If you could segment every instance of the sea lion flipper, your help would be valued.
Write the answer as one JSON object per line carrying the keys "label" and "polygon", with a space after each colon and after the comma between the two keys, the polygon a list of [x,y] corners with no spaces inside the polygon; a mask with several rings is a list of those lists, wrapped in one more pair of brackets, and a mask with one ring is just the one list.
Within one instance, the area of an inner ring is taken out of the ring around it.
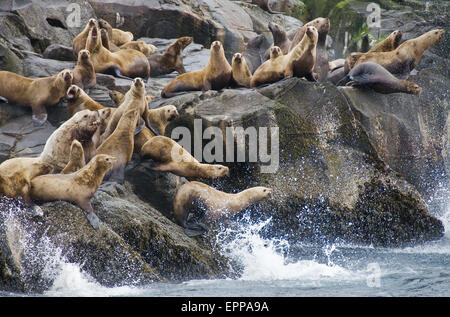
{"label": "sea lion flipper", "polygon": [[48,113],[42,113],[38,114],[33,114],[32,116],[32,120],[34,124],[34,126],[38,127],[43,125],[47,120],[48,115],[46,114]]}
{"label": "sea lion flipper", "polygon": [[304,76],[308,81],[314,82],[318,82],[317,81],[313,74],[311,73],[308,74]]}
{"label": "sea lion flipper", "polygon": [[143,129],[145,126],[145,122],[142,118],[141,116],[138,120],[134,134],[135,135],[139,134]]}
{"label": "sea lion flipper", "polygon": [[8,99],[4,98],[5,97],[0,96],[0,102],[7,103],[9,103]]}
{"label": "sea lion flipper", "polygon": [[106,71],[105,72],[106,74],[110,74],[114,76],[115,77],[130,80],[132,80],[132,78],[122,75],[122,74],[119,67],[117,66],[112,66]]}
{"label": "sea lion flipper", "polygon": [[86,217],[91,225],[94,229],[98,229],[99,227],[100,221],[96,214],[93,212],[88,212],[90,213],[86,213]]}
{"label": "sea lion flipper", "polygon": [[202,235],[208,232],[209,230],[206,225],[198,221],[195,221],[191,219],[188,220],[190,221],[185,222],[184,229],[185,234],[190,237],[199,236],[197,235]]}
{"label": "sea lion flipper", "polygon": [[161,134],[157,128],[153,125],[152,124],[148,124],[148,127],[153,134],[155,134],[155,136],[160,136]]}

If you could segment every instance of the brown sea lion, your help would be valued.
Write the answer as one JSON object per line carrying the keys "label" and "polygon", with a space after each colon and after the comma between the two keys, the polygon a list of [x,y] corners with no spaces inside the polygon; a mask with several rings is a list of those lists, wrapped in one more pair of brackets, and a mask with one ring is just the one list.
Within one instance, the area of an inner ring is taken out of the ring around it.
{"label": "brown sea lion", "polygon": [[127,111],[132,108],[138,109],[139,117],[139,123],[142,119],[146,120],[147,116],[148,106],[146,99],[146,95],[145,86],[143,80],[139,78],[134,78],[133,83],[127,93],[125,94],[123,102],[120,105],[114,112],[102,136],[102,140],[106,140],[114,131],[122,115]]}
{"label": "brown sea lion", "polygon": [[312,73],[314,67],[316,47],[318,35],[317,29],[312,26],[308,26],[304,37],[297,45],[297,46],[286,55],[282,55],[280,47],[271,47],[271,58],[260,66],[255,72],[252,77],[251,83],[251,87],[255,87],[263,84],[276,82],[276,81],[293,76],[301,77],[305,77],[309,80],[314,80]]}
{"label": "brown sea lion", "polygon": [[163,135],[165,134],[165,129],[169,122],[175,119],[179,114],[175,105],[167,105],[159,108],[153,109],[149,109],[147,113],[147,123],[155,127],[160,134]]}
{"label": "brown sea lion", "polygon": [[84,49],[79,52],[78,56],[78,60],[76,65],[74,69],[72,70],[73,76],[72,84],[76,85],[81,88],[86,90],[91,88],[96,85],[96,75],[95,71],[94,66],[90,58],[90,52]]}
{"label": "brown sea lion", "polygon": [[65,168],[69,160],[70,148],[73,140],[77,140],[82,144],[86,161],[89,161],[95,154],[95,147],[92,138],[97,129],[100,124],[99,115],[98,111],[83,110],[76,113],[69,119],[61,125],[58,129],[53,132],[47,140],[43,150],[39,157],[40,161],[52,164],[56,170],[61,170]]}
{"label": "brown sea lion", "polygon": [[[109,90],[109,92],[108,93],[111,99],[115,104],[116,106],[120,106],[123,101],[125,97],[125,94],[115,90]],[[154,96],[151,96],[147,95],[146,98],[147,103],[150,103],[154,98]]]}
{"label": "brown sea lion", "polygon": [[17,105],[30,106],[33,113],[32,118],[35,125],[42,125],[47,119],[47,115],[46,106],[52,106],[58,103],[65,95],[68,88],[72,83],[73,76],[70,70],[66,69],[51,77],[37,78],[36,79],[24,77],[14,73],[6,71],[0,71],[0,95],[8,100],[9,103]]}
{"label": "brown sea lion", "polygon": [[[273,38],[273,46],[279,46],[282,51],[283,55],[288,54],[291,43],[292,42],[288,39],[287,34],[283,27],[275,23],[271,22],[269,22],[268,27],[272,34]],[[271,48],[267,49],[264,55],[263,60],[264,61],[268,60],[270,57],[270,49]]]}
{"label": "brown sea lion", "polygon": [[93,19],[90,19],[87,24],[83,31],[76,36],[73,41],[73,51],[74,55],[78,57],[79,51],[83,50],[86,46],[86,42],[88,35],[93,26],[98,26],[97,20]]}
{"label": "brown sea lion", "polygon": [[[384,52],[352,53],[347,57],[345,65],[345,72],[348,73],[351,69],[359,64],[367,62],[373,62],[379,64],[396,77],[403,79],[407,78],[410,72],[417,66],[421,59],[424,52],[434,46],[445,34],[445,30],[441,29],[435,29],[424,34],[416,38],[405,41],[394,50],[392,51]],[[355,58],[356,56],[360,58]]]}
{"label": "brown sea lion", "polygon": [[176,92],[185,91],[201,90],[205,91],[213,89],[214,90],[220,90],[224,88],[229,84],[231,77],[231,67],[226,58],[225,57],[224,51],[222,43],[218,41],[214,41],[211,46],[210,54],[210,58],[207,65],[203,69],[183,74],[178,76],[174,79],[162,90],[161,95],[162,97],[167,98],[174,96]]}
{"label": "brown sea lion", "polygon": [[402,36],[402,32],[398,30],[392,32],[387,38],[373,46],[368,52],[386,52],[391,51],[395,49],[399,46]]}
{"label": "brown sea lion", "polygon": [[117,46],[111,41],[107,31],[105,30],[107,29],[100,29],[101,36],[101,40],[102,44],[105,48],[111,52],[116,52],[120,50],[121,49]]}
{"label": "brown sea lion", "polygon": [[31,180],[37,176],[47,174],[53,172],[53,166],[50,164],[42,162],[35,158],[13,158],[7,160],[0,164],[0,197],[4,195],[8,197],[15,198],[22,197],[27,204],[31,204],[30,190],[31,184]]}
{"label": "brown sea lion", "polygon": [[139,133],[135,135],[134,140],[134,153],[137,153],[141,155],[141,150],[144,144],[148,141],[153,137],[157,135],[148,128],[145,126]]}
{"label": "brown sea lion", "polygon": [[100,154],[95,156],[90,162],[81,169],[71,174],[52,174],[39,176],[31,180],[31,196],[33,200],[46,201],[55,201],[60,200],[72,202],[78,205],[84,211],[87,218],[94,229],[98,229],[100,221],[95,214],[90,201],[101,184],[105,174],[111,167],[115,161],[114,157]]}
{"label": "brown sea lion", "polygon": [[[185,233],[189,236],[194,236],[202,234],[207,231],[207,227],[199,220],[213,221],[221,218],[233,216],[251,205],[269,197],[272,192],[272,188],[262,187],[253,187],[235,194],[225,193],[200,182],[193,181],[183,184],[178,190],[173,201],[174,211],[176,223],[185,228]],[[195,213],[194,217],[189,218],[190,213]]]}
{"label": "brown sea lion", "polygon": [[70,151],[69,162],[61,172],[61,174],[70,174],[79,170],[85,166],[86,164],[83,147],[82,146],[80,142],[76,140],[73,140],[71,146]]}
{"label": "brown sea lion", "polygon": [[147,57],[156,52],[158,50],[157,49],[154,45],[150,44],[145,43],[147,42],[141,41],[131,41],[120,46],[120,49],[133,49],[139,51],[145,55]]}
{"label": "brown sea lion", "polygon": [[101,37],[98,29],[95,25],[90,31],[86,43],[86,49],[90,51],[93,64],[96,72],[114,75],[114,76],[127,79],[139,77],[147,79],[150,73],[150,66],[146,56],[140,52],[132,49],[128,49],[120,50],[116,52],[112,52],[106,49],[102,44]]}
{"label": "brown sea lion", "polygon": [[143,145],[140,152],[142,158],[150,158],[155,162],[154,169],[160,171],[171,172],[179,176],[188,177],[217,178],[228,175],[229,171],[228,167],[217,164],[204,164],[199,162],[176,142],[168,137],[162,136],[154,136]]}
{"label": "brown sea lion", "polygon": [[[301,41],[305,33],[307,27],[313,26],[317,29],[318,33],[317,45],[316,46],[314,70],[313,71],[318,74],[317,80],[321,82],[326,81],[329,69],[327,48],[326,41],[327,35],[330,29],[330,22],[328,18],[323,18],[319,17],[309,22],[304,25],[297,31],[296,35],[292,41],[290,47],[290,51]],[[302,65],[303,61],[296,62],[295,68],[303,69]],[[297,74],[302,71],[294,71],[296,77],[303,77]]]}
{"label": "brown sea lion", "polygon": [[382,66],[376,63],[366,62],[357,65],[349,72],[348,76],[351,81],[346,86],[365,87],[370,88],[379,93],[386,94],[401,92],[411,94],[420,94],[423,88],[412,82],[398,79],[394,76]]}
{"label": "brown sea lion", "polygon": [[139,114],[138,109],[134,108],[126,111],[121,117],[114,132],[98,147],[96,153],[99,154],[106,154],[114,156],[117,160],[113,165],[112,169],[112,173],[109,179],[122,183],[124,178],[124,171],[126,166],[131,160],[134,148],[134,133]]}
{"label": "brown sea lion", "polygon": [[232,59],[232,82],[237,86],[241,86],[249,88],[252,77],[252,75],[249,69],[245,59],[240,53],[235,53]]}
{"label": "brown sea lion", "polygon": [[155,77],[171,73],[174,71],[178,71],[178,74],[182,74],[186,72],[183,64],[182,53],[187,46],[192,43],[193,39],[192,37],[181,37],[169,46],[162,55],[158,54],[151,55],[148,59],[150,64],[150,77]]}
{"label": "brown sea lion", "polygon": [[99,27],[106,30],[110,39],[113,43],[119,47],[129,42],[133,41],[134,35],[130,32],[121,30],[116,28],[112,28],[112,27],[106,20],[102,19],[98,19],[98,23]]}

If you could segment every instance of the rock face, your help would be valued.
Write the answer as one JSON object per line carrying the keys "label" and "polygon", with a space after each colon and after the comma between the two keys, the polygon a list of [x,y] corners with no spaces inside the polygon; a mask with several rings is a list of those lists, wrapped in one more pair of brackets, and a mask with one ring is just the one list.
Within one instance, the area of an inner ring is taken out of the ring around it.
{"label": "rock face", "polygon": [[[285,239],[293,245],[309,242],[320,244],[343,242],[389,247],[410,245],[441,238],[444,228],[436,216],[441,207],[433,197],[438,182],[448,183],[450,172],[449,151],[448,60],[442,52],[443,44],[423,57],[418,74],[410,78],[424,89],[421,96],[394,94],[388,96],[354,88],[338,88],[330,84],[317,84],[294,78],[255,89],[226,89],[222,91],[192,92],[165,99],[160,98],[160,91],[177,73],[149,79],[146,85],[147,94],[155,96],[151,109],[174,103],[181,115],[166,128],[166,136],[172,136],[190,151],[200,142],[204,162],[225,164],[230,168],[231,176],[213,180],[197,179],[221,190],[235,192],[257,185],[273,187],[274,197],[247,209],[252,222],[266,221],[261,233],[268,238]],[[205,278],[234,277],[240,269],[221,254],[214,235],[215,225],[209,236],[191,239],[174,222],[172,201],[177,189],[186,179],[153,170],[152,163],[135,155],[126,170],[124,185],[105,182],[92,199],[94,210],[103,223],[98,231],[93,230],[79,208],[67,202],[52,202],[41,205],[45,216],[36,217],[16,200],[3,198],[0,202],[0,290],[40,292],[50,288],[63,263],[74,263],[101,284],[109,286],[146,284],[155,281],[175,281]],[[303,23],[293,17],[268,13],[253,5],[239,1],[135,1],[124,4],[115,0],[60,1],[56,4],[42,1],[24,0],[2,2],[0,16],[0,68],[32,77],[46,77],[76,64],[70,54],[72,39],[84,26],[90,17],[102,17],[113,25],[134,32],[135,38],[156,45],[160,54],[179,36],[194,36],[194,42],[183,51],[186,71],[201,69],[209,59],[209,45],[214,40],[223,40],[228,57],[242,49],[249,38],[262,33],[266,38],[261,53],[273,42],[267,25],[270,20],[280,24],[288,31],[294,31]],[[0,103],[0,162],[12,157],[37,156],[51,133],[67,118],[67,106],[63,99],[58,105],[48,108],[49,122],[38,128],[32,125],[30,108]],[[107,90],[128,91],[131,81],[97,73],[97,85],[88,92],[91,97],[105,106],[114,106]],[[245,129],[254,142],[240,141],[238,128]],[[78,5],[81,13],[79,27],[73,9],[67,10],[70,3]],[[221,224],[228,227],[243,220],[240,214]],[[440,25],[438,21],[423,17],[429,27]],[[332,21],[331,26],[340,32],[345,29]],[[342,40],[336,34],[335,43]],[[401,14],[397,9],[391,15]],[[204,137],[205,132],[214,132]]]}

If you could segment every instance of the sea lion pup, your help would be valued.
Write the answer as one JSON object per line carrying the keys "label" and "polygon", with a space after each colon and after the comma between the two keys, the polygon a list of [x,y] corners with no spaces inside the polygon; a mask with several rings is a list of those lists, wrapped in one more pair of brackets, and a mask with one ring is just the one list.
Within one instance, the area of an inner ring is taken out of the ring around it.
{"label": "sea lion pup", "polygon": [[112,27],[107,21],[103,19],[99,19],[98,21],[99,27],[106,30],[110,39],[113,43],[119,47],[129,42],[133,41],[134,35],[130,32],[121,30],[116,28],[112,28]]}
{"label": "sea lion pup", "polygon": [[179,176],[188,177],[216,178],[228,175],[229,171],[228,167],[217,164],[207,164],[199,163],[194,157],[175,141],[165,136],[154,136],[143,145],[141,149],[140,154],[143,159],[148,158],[153,160],[155,164],[153,169],[166,172],[171,172]]}
{"label": "sea lion pup", "polygon": [[102,45],[101,37],[98,29],[95,25],[90,31],[86,43],[86,49],[90,51],[93,64],[96,72],[114,75],[116,77],[128,79],[137,77],[148,78],[150,73],[150,66],[146,56],[138,51],[130,49],[120,50],[116,52],[111,52]]}
{"label": "sea lion pup", "polygon": [[264,35],[261,34],[251,39],[247,42],[245,51],[242,54],[246,61],[249,69],[252,74],[256,71],[256,69],[263,63],[260,52],[260,48],[263,43],[265,38]]}
{"label": "sea lion pup", "polygon": [[245,59],[240,53],[236,53],[233,57],[232,62],[232,80],[233,84],[237,86],[241,86],[249,88],[252,76]]}
{"label": "sea lion pup", "polygon": [[96,85],[96,75],[95,71],[94,66],[90,58],[90,51],[83,49],[78,54],[78,58],[77,63],[74,69],[72,70],[73,76],[72,84],[76,85],[83,89],[90,89]]}
{"label": "sea lion pup", "polygon": [[40,161],[52,164],[56,170],[61,170],[65,168],[69,160],[70,147],[74,139],[78,140],[82,144],[86,161],[89,161],[95,154],[95,147],[92,138],[97,129],[100,124],[100,120],[98,111],[83,110],[76,113],[69,119],[61,125],[58,129],[53,132],[47,140],[43,150],[39,157]]}
{"label": "sea lion pup", "polygon": [[83,148],[81,144],[81,143],[76,140],[73,140],[71,145],[70,152],[70,156],[69,161],[65,168],[60,172],[63,174],[70,174],[79,170],[85,166],[86,165]]}
{"label": "sea lion pup", "polygon": [[147,42],[141,41],[131,41],[120,46],[120,49],[133,49],[139,51],[145,55],[147,57],[156,52],[158,50],[157,49],[154,45],[150,44],[145,43]]}
{"label": "sea lion pup", "polygon": [[171,73],[174,71],[178,71],[178,74],[182,74],[186,72],[183,64],[182,53],[187,46],[192,43],[193,39],[192,37],[181,37],[169,46],[162,55],[160,54],[151,55],[148,59],[150,64],[150,77],[155,77]]}
{"label": "sea lion pup", "polygon": [[[268,27],[272,34],[273,38],[273,46],[279,46],[282,51],[283,55],[288,54],[291,43],[292,42],[288,39],[287,34],[283,27],[275,23],[271,22],[269,22]],[[270,58],[270,48],[266,50],[266,51],[263,58],[264,62]]]}
{"label": "sea lion pup", "polygon": [[308,26],[303,40],[298,43],[296,47],[286,55],[282,55],[280,47],[272,47],[270,60],[262,64],[255,72],[252,77],[251,83],[251,87],[255,87],[263,84],[275,82],[284,78],[290,77],[294,75],[298,77],[305,77],[309,80],[313,79],[312,71],[314,67],[317,38],[318,33],[316,28],[312,26]]}
{"label": "sea lion pup", "polygon": [[10,104],[29,106],[32,108],[32,118],[35,125],[43,125],[47,119],[47,115],[46,106],[52,106],[58,103],[65,95],[68,88],[72,83],[73,76],[71,70],[65,69],[57,74],[49,77],[39,78],[27,78],[11,72],[5,71],[0,71],[0,95],[7,99]]}
{"label": "sea lion pup", "polygon": [[353,64],[352,55],[348,56],[346,60],[345,67],[346,73],[359,64],[366,62],[373,62],[379,64],[396,77],[403,79],[407,78],[410,72],[417,66],[421,59],[424,52],[432,47],[445,35],[445,29],[435,29],[424,34],[416,38],[405,41],[394,50],[387,52],[377,52],[359,53],[362,54]]}
{"label": "sea lion pup", "polygon": [[140,120],[138,121],[142,121],[141,117],[145,119],[147,118],[148,105],[146,99],[146,94],[145,87],[144,83],[141,78],[137,78],[133,80],[133,83],[127,93],[125,94],[123,102],[120,105],[114,112],[102,136],[102,140],[106,140],[115,130],[122,115],[129,109],[134,108],[138,109],[138,112]]}
{"label": "sea lion pup", "polygon": [[207,91],[212,89],[215,90],[220,90],[224,88],[229,84],[231,77],[231,67],[226,58],[225,57],[224,51],[222,43],[218,41],[214,41],[211,46],[210,54],[210,58],[207,65],[203,69],[183,74],[178,76],[174,79],[162,90],[161,95],[164,98],[168,98],[174,96],[176,92],[198,90]]}
{"label": "sea lion pup", "polygon": [[94,19],[90,19],[87,24],[83,31],[76,36],[73,41],[73,51],[74,55],[78,57],[79,52],[83,49],[85,49],[86,43],[87,38],[89,33],[92,28],[93,27],[98,25],[96,20]]}
{"label": "sea lion pup", "polygon": [[47,174],[53,172],[53,166],[50,164],[42,162],[35,158],[13,158],[7,160],[0,164],[0,196],[4,195],[8,197],[15,198],[22,197],[27,204],[31,205],[30,189],[31,185],[31,180],[37,176]]}
{"label": "sea lion pup", "polygon": [[165,135],[165,129],[169,122],[176,118],[179,114],[175,105],[167,105],[159,108],[153,109],[149,109],[147,113],[147,120],[146,120],[148,124],[154,126],[158,130],[161,135]]}
{"label": "sea lion pup", "polygon": [[121,117],[115,130],[97,149],[96,154],[106,154],[114,156],[117,160],[113,165],[110,180],[114,180],[122,183],[124,178],[124,171],[126,166],[131,160],[134,148],[134,133],[138,117],[138,109],[134,108],[126,111]]}
{"label": "sea lion pup", "polygon": [[33,200],[46,201],[55,201],[59,200],[68,201],[77,204],[84,212],[89,222],[94,229],[98,229],[100,221],[95,214],[92,206],[90,200],[93,196],[102,182],[105,174],[111,167],[115,161],[115,157],[100,154],[95,156],[90,162],[81,169],[76,172],[69,174],[51,174],[39,176],[31,180],[31,197]]}
{"label": "sea lion pup", "polygon": [[395,49],[399,46],[402,36],[402,32],[398,30],[396,30],[391,33],[387,38],[373,46],[368,52],[386,52],[391,51]]}
{"label": "sea lion pup", "polygon": [[386,70],[385,68],[378,64],[370,62],[366,62],[357,65],[349,72],[348,76],[351,81],[346,86],[365,87],[370,88],[379,93],[386,94],[401,92],[412,94],[420,94],[423,88],[412,82],[398,79]]}
{"label": "sea lion pup", "polygon": [[[187,236],[194,236],[202,234],[207,231],[207,227],[200,220],[214,221],[224,217],[231,217],[253,204],[271,196],[272,188],[262,187],[253,187],[235,194],[231,194],[220,191],[200,182],[193,181],[183,184],[178,190],[173,201],[174,211],[176,223],[183,227]],[[195,213],[194,217],[188,218],[191,212]]]}

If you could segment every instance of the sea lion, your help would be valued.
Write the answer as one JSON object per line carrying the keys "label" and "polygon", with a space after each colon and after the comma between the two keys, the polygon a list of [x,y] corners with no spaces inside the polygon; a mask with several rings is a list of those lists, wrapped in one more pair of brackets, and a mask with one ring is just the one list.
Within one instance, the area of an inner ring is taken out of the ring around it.
{"label": "sea lion", "polygon": [[176,118],[179,114],[175,105],[167,105],[159,108],[153,109],[149,109],[147,112],[147,123],[152,126],[155,127],[160,134],[163,135],[165,134],[165,129],[169,122]]}
{"label": "sea lion", "polygon": [[84,212],[89,222],[94,229],[98,229],[100,221],[94,212],[90,200],[93,196],[102,182],[105,174],[111,167],[115,161],[115,157],[100,154],[95,156],[90,162],[81,169],[76,172],[69,174],[52,174],[39,176],[31,180],[31,196],[33,200],[46,201],[53,201],[60,200],[72,202],[78,205]]}
{"label": "sea lion", "polygon": [[256,70],[262,63],[263,62],[261,56],[260,52],[260,48],[263,43],[265,38],[264,35],[261,34],[251,39],[247,42],[245,51],[242,54],[246,61],[250,71],[252,75]]}
{"label": "sea lion", "polygon": [[31,184],[31,180],[37,176],[47,174],[53,172],[53,167],[51,164],[42,162],[35,158],[13,158],[7,160],[0,164],[0,196],[4,195],[13,198],[22,197],[27,204],[31,204],[30,190]]}
{"label": "sea lion", "polygon": [[[289,51],[291,51],[302,39],[305,33],[307,27],[312,26],[316,28],[318,32],[318,36],[315,55],[315,60],[314,67],[313,71],[318,74],[317,80],[321,82],[326,81],[329,69],[327,47],[326,43],[327,35],[330,29],[330,22],[328,18],[319,17],[307,23],[300,28],[297,32],[294,38],[291,43]],[[303,71],[303,61],[300,61],[295,64],[295,68],[294,72],[296,77],[304,77],[300,75]]]}
{"label": "sea lion", "polygon": [[[145,119],[147,118],[148,105],[146,99],[146,94],[145,87],[144,83],[141,78],[135,78],[127,93],[125,94],[123,102],[120,105],[114,112],[102,136],[102,140],[106,140],[114,131],[122,115],[127,111],[132,108],[138,109],[139,117]],[[139,122],[143,121],[139,118]]]}
{"label": "sea lion", "polygon": [[155,54],[148,57],[150,65],[150,77],[155,77],[171,73],[171,72],[176,71],[180,74],[182,74],[186,72],[183,64],[182,53],[187,46],[192,43],[193,39],[192,37],[181,37],[169,46],[162,55],[160,54]]}
{"label": "sea lion", "polygon": [[356,65],[347,75],[351,81],[346,86],[365,87],[370,88],[379,93],[386,94],[401,92],[412,94],[420,94],[423,88],[412,82],[398,79],[390,73],[382,66],[378,64],[370,62],[367,62]]}
{"label": "sea lion", "polygon": [[402,36],[402,32],[398,30],[396,30],[391,33],[387,38],[373,46],[368,52],[386,52],[391,51],[395,49],[399,46]]}
{"label": "sea lion", "polygon": [[228,175],[229,171],[228,167],[217,164],[207,164],[199,163],[196,159],[174,140],[164,136],[154,136],[143,145],[141,149],[140,154],[143,159],[148,158],[152,159],[155,164],[153,168],[158,171],[171,172],[179,176],[188,177],[216,178]]}
{"label": "sea lion", "polygon": [[82,146],[80,142],[76,140],[73,140],[71,145],[70,152],[69,161],[65,167],[61,172],[61,174],[70,174],[75,172],[79,170],[85,166],[86,164],[83,147]]}
{"label": "sea lion", "polygon": [[151,131],[148,127],[145,126],[139,133],[134,136],[134,153],[138,153],[142,156],[141,150],[144,144],[148,141],[153,137],[159,135]]}
{"label": "sea lion", "polygon": [[93,27],[98,25],[96,20],[94,19],[90,19],[85,27],[83,31],[76,36],[73,41],[73,51],[74,55],[78,57],[79,51],[80,51],[86,47],[86,41],[89,33],[92,28]]}
{"label": "sea lion", "polygon": [[[231,194],[220,191],[200,182],[193,181],[183,184],[178,190],[173,201],[174,211],[176,223],[183,227],[187,236],[194,236],[202,234],[207,231],[207,227],[200,220],[214,221],[224,217],[230,217],[238,213],[250,205],[258,202],[266,198],[270,197],[273,189],[260,186],[247,189],[239,193]],[[194,217],[188,218],[191,212],[195,213]]]}
{"label": "sea lion", "polygon": [[232,82],[236,84],[235,85],[249,88],[252,76],[252,75],[246,62],[245,58],[240,53],[236,53],[233,57],[232,62]]}
{"label": "sea lion", "polygon": [[272,14],[281,14],[282,12],[273,11],[270,6],[270,1],[272,0],[251,0],[251,3],[256,5],[260,7],[262,9]]}
{"label": "sea lion", "polygon": [[47,115],[46,106],[52,106],[58,103],[65,95],[68,88],[72,83],[73,76],[70,70],[66,69],[51,77],[37,78],[36,79],[24,77],[14,73],[6,71],[0,71],[0,95],[7,99],[9,103],[17,105],[30,106],[33,113],[32,118],[35,125],[42,125],[47,119]]}
{"label": "sea lion", "polygon": [[102,45],[101,37],[99,33],[98,29],[95,25],[90,31],[86,43],[86,48],[90,51],[93,64],[96,72],[114,75],[114,76],[127,79],[139,77],[147,79],[150,73],[150,66],[146,56],[140,52],[132,49],[126,49],[115,52],[111,52]]}
{"label": "sea lion", "polygon": [[[108,93],[111,99],[115,104],[116,106],[120,106],[122,103],[125,97],[125,94],[115,90],[109,90],[109,92]],[[146,98],[147,103],[150,103],[154,98],[154,96],[151,96],[147,95]]]}
{"label": "sea lion", "polygon": [[78,58],[77,63],[74,69],[72,70],[73,76],[72,84],[76,85],[81,88],[86,90],[91,88],[96,85],[96,75],[94,67],[90,57],[90,51],[83,49],[78,54]]}
{"label": "sea lion", "polygon": [[445,35],[445,29],[435,29],[424,34],[416,38],[405,41],[394,50],[386,52],[351,53],[346,59],[345,68],[346,74],[354,67],[361,63],[372,62],[379,64],[392,74],[401,79],[407,78],[410,72],[417,66],[421,59],[424,52],[432,47]]}
{"label": "sea lion", "polygon": [[[279,46],[282,51],[283,55],[288,54],[291,43],[292,42],[288,39],[287,34],[283,27],[275,23],[271,22],[269,22],[268,27],[272,34],[273,38],[273,46]],[[270,57],[270,49],[271,48],[267,49],[264,55],[263,60],[264,61],[268,60]]]}
{"label": "sea lion", "polygon": [[154,45],[150,44],[145,43],[147,42],[141,41],[131,41],[120,46],[120,49],[133,49],[139,51],[145,55],[147,57],[156,52],[158,50],[157,49]]}
{"label": "sea lion", "polygon": [[314,80],[312,73],[314,67],[316,47],[318,35],[317,29],[312,26],[308,26],[304,38],[300,41],[294,49],[290,51],[287,55],[283,55],[280,48],[276,47],[271,47],[271,58],[260,66],[255,72],[252,77],[251,83],[251,87],[255,87],[263,84],[276,82],[276,81],[293,76],[301,77],[305,77],[309,80]]}
{"label": "sea lion", "polygon": [[231,77],[231,67],[226,58],[225,57],[224,51],[222,43],[218,41],[214,41],[211,46],[210,53],[210,58],[207,65],[203,69],[183,74],[178,76],[166,85],[160,94],[164,98],[168,98],[174,96],[176,92],[199,90],[205,91],[213,89],[214,90],[220,90],[224,88],[229,84]]}
{"label": "sea lion", "polygon": [[330,72],[333,71],[338,68],[344,67],[345,61],[345,59],[344,59],[340,58],[342,59],[337,59],[330,62],[329,63],[329,70]]}
{"label": "sea lion", "polygon": [[109,179],[114,181],[123,182],[124,176],[124,171],[126,166],[131,160],[134,148],[134,133],[139,113],[137,108],[133,108],[126,111],[121,117],[114,132],[98,147],[96,153],[99,154],[106,154],[114,156],[117,160],[113,165],[112,169],[112,173]]}
{"label": "sea lion", "polygon": [[111,41],[116,45],[120,47],[120,46],[132,41],[134,37],[132,33],[127,31],[123,31],[119,29],[115,28],[112,28],[112,27],[106,20],[102,19],[98,19],[98,23],[99,27],[106,30]]}
{"label": "sea lion", "polygon": [[69,119],[61,125],[58,129],[53,132],[47,140],[43,150],[39,157],[40,161],[52,164],[56,170],[61,170],[65,168],[69,160],[70,147],[74,139],[78,140],[82,144],[86,161],[89,161],[95,154],[95,147],[92,138],[97,129],[100,124],[99,115],[98,111],[83,110],[76,113]]}

